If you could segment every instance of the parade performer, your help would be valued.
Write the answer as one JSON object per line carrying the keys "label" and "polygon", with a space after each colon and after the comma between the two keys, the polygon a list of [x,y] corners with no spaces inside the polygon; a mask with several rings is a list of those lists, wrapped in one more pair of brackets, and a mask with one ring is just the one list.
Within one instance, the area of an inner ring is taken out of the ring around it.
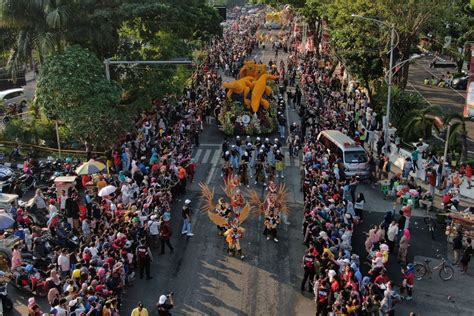
{"label": "parade performer", "polygon": [[228,248],[227,253],[230,255],[235,255],[237,254],[242,259],[244,259],[245,255],[242,255],[242,252],[240,244],[240,240],[245,232],[245,229],[239,226],[233,226],[227,230],[224,234],[225,237],[228,244]]}
{"label": "parade performer", "polygon": [[241,183],[247,187],[248,188],[249,188],[248,169],[249,167],[246,160],[245,162],[244,159],[240,164],[238,173],[240,178]]}
{"label": "parade performer", "polygon": [[267,213],[264,224],[265,224],[264,234],[267,238],[267,240],[273,239],[276,242],[278,242],[277,235],[277,226],[279,225],[280,221],[279,216],[275,214],[274,209],[275,211],[274,206],[270,207]]}
{"label": "parade performer", "polygon": [[256,212],[265,216],[264,226],[265,224],[264,233],[269,241],[271,239],[278,243],[277,234],[277,228],[280,222],[280,216],[288,214],[289,210],[286,203],[288,192],[284,184],[280,184],[278,188],[274,182],[269,182],[268,187],[268,192],[263,200],[260,199],[259,194],[255,191],[250,191],[249,198],[250,202],[253,208]]}
{"label": "parade performer", "polygon": [[233,209],[233,212],[237,214],[241,214],[240,213],[245,204],[245,200],[242,193],[241,193],[240,189],[237,189],[232,195],[230,199],[231,199],[231,205]]}
{"label": "parade performer", "polygon": [[[243,258],[240,240],[243,236],[246,230],[241,225],[246,220],[250,213],[250,205],[245,200],[239,189],[240,182],[238,177],[230,177],[224,189],[225,192],[231,201],[231,203],[225,203],[224,197],[219,199],[218,205],[214,205],[214,189],[211,190],[207,184],[200,183],[201,195],[203,202],[202,210],[207,213],[210,220],[215,224],[216,224],[225,237],[228,247],[227,252],[231,255],[238,255],[242,260]],[[226,205],[226,210],[223,211],[224,207],[221,205]]]}

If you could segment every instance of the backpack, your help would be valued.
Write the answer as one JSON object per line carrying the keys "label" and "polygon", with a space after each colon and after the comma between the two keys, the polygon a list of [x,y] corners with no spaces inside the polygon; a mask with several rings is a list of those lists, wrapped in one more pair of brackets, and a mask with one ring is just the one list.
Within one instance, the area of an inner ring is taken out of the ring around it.
{"label": "backpack", "polygon": [[140,260],[144,260],[148,259],[149,256],[147,247],[141,246],[140,245],[137,249],[137,255],[139,259]]}

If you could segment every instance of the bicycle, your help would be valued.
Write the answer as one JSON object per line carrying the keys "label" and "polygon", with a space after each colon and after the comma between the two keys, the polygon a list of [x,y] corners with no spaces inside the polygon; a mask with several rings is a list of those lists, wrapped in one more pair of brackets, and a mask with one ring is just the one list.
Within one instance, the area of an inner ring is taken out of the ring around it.
{"label": "bicycle", "polygon": [[424,263],[415,263],[414,268],[414,273],[417,280],[421,280],[426,275],[431,275],[434,271],[439,270],[439,276],[443,281],[447,281],[453,278],[454,274],[454,270],[452,266],[442,257],[438,255],[441,259],[441,263],[431,269],[430,263],[432,259],[425,259]]}

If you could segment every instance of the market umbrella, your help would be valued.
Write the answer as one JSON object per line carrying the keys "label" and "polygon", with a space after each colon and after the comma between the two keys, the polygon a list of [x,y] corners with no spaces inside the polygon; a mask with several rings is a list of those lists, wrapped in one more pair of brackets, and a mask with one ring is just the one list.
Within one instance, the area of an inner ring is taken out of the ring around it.
{"label": "market umbrella", "polygon": [[89,161],[84,163],[76,169],[76,174],[81,175],[88,175],[97,173],[102,171],[106,168],[105,164],[102,163],[98,161],[93,160],[89,160]]}
{"label": "market umbrella", "polygon": [[118,189],[115,186],[109,185],[100,190],[98,194],[101,198],[102,197],[110,195],[116,191]]}
{"label": "market umbrella", "polygon": [[15,220],[9,215],[5,213],[0,213],[0,230],[4,230],[10,228],[15,222]]}

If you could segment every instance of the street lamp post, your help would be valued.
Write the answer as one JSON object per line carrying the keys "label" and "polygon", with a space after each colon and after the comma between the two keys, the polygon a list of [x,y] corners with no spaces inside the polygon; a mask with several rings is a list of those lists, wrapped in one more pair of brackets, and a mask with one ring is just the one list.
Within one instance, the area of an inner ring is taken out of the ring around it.
{"label": "street lamp post", "polygon": [[389,129],[390,123],[389,125],[390,120],[391,100],[392,83],[393,77],[393,58],[395,46],[394,47],[395,35],[395,29],[393,25],[392,24],[391,31],[391,42],[390,47],[391,47],[390,51],[389,72],[388,84],[387,103],[387,107],[386,120],[384,128],[385,132],[385,139],[387,153],[389,151],[390,145]]}
{"label": "street lamp post", "polygon": [[[387,99],[387,111],[383,125],[385,137],[385,141],[386,151],[388,151],[390,146],[389,127],[390,118],[391,100],[392,83],[393,75],[393,69],[394,49],[398,46],[399,36],[395,29],[394,24],[390,24],[386,22],[372,18],[370,18],[354,14],[350,16],[357,18],[374,22],[385,26],[391,28],[390,51],[390,60],[388,77],[388,81],[387,86],[388,84]],[[395,43],[395,36],[397,36],[397,43]]]}

